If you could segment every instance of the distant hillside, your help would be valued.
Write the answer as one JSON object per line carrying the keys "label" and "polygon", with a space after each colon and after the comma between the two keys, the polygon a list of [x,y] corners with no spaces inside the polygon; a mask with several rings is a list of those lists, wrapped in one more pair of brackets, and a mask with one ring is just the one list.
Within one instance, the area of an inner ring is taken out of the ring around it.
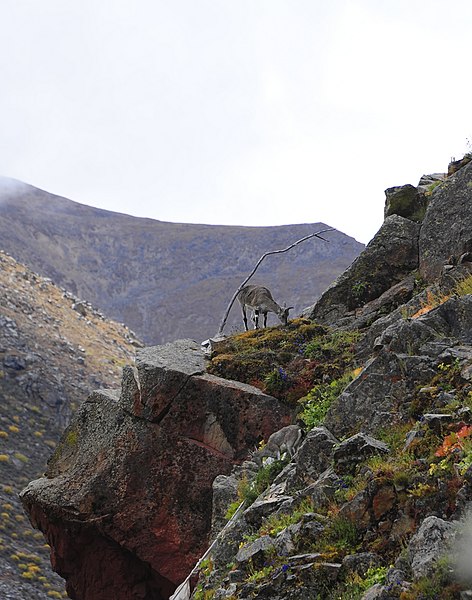
{"label": "distant hillside", "polygon": [[135,347],[140,345],[127,328],[105,319],[89,305],[79,303],[69,294],[0,251],[0,597],[15,600],[39,600],[62,597],[64,585],[61,579],[51,571],[48,548],[42,535],[31,528],[18,499],[18,493],[29,481],[43,474],[49,456],[72,413],[91,391],[99,387],[114,387],[120,382],[122,365],[134,361]]}
{"label": "distant hillside", "polygon": [[[322,223],[266,227],[248,227],[178,224],[133,217],[85,206],[13,180],[0,179],[0,247],[38,272],[51,278],[56,283],[100,307],[111,317],[124,322],[150,345],[184,337],[202,340],[214,334],[235,289],[251,270],[259,257],[265,252],[283,248],[304,236],[325,227]],[[311,239],[287,253],[266,259],[252,282],[268,284],[279,304],[284,301],[295,306],[294,314],[311,304],[363,249],[363,245],[336,230],[328,235],[330,243]],[[236,323],[239,330],[242,326],[237,309],[233,309],[228,330]]]}

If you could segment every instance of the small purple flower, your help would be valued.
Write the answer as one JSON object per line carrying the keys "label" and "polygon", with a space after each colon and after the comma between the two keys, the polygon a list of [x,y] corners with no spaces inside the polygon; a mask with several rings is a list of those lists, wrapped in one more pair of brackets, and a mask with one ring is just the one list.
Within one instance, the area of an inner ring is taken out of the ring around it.
{"label": "small purple flower", "polygon": [[279,375],[280,379],[284,382],[286,382],[288,378],[287,374],[282,367],[279,367],[278,370]]}

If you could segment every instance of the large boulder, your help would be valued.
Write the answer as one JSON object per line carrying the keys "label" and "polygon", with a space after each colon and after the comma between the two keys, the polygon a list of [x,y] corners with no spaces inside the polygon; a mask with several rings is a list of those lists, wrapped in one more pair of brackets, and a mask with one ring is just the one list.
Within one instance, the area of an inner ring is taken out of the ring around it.
{"label": "large boulder", "polygon": [[451,256],[458,261],[465,254],[472,252],[472,162],[469,162],[448,179],[433,192],[422,226],[419,239],[419,258],[421,275],[428,281],[433,281],[440,276],[443,266],[451,260]]}
{"label": "large boulder", "polygon": [[410,184],[400,186],[396,186],[385,190],[386,198],[384,213],[385,218],[394,214],[404,217],[417,222],[421,222],[425,213],[427,203],[427,199],[425,195],[419,193],[418,189]]}
{"label": "large boulder", "polygon": [[290,421],[290,410],[279,401],[250,386],[204,374],[204,361],[197,343],[187,340],[138,352],[137,370],[125,369],[121,392],[96,391],[83,403],[61,440],[43,478],[33,481],[20,495],[33,524],[45,533],[51,547],[53,568],[65,578],[70,596],[82,600],[123,600],[167,598],[193,567],[208,545],[211,523],[212,482],[218,474],[228,474],[260,440]]}
{"label": "large boulder", "polygon": [[[434,362],[430,357],[422,356],[410,356],[406,354],[396,354],[383,348],[374,358],[369,361],[360,375],[350,383],[330,408],[324,424],[338,437],[352,435],[361,431],[375,435],[395,422],[400,417],[398,407],[407,405],[408,401],[412,399],[418,385],[425,385],[435,375]],[[407,372],[409,377],[404,377]]]}
{"label": "large boulder", "polygon": [[435,516],[428,516],[423,522],[418,530],[411,539],[408,548],[408,553],[407,558],[409,562],[414,578],[426,577],[432,575],[438,560],[443,557],[451,558],[451,548],[455,539],[457,527],[453,524]]}
{"label": "large boulder", "polygon": [[356,309],[379,297],[390,288],[401,281],[413,270],[418,267],[418,240],[420,225],[406,218],[394,214],[387,217],[379,231],[360,255],[344,273],[329,287],[313,307],[306,309],[305,314],[308,318],[327,324],[339,324],[339,320],[348,317],[354,318]]}

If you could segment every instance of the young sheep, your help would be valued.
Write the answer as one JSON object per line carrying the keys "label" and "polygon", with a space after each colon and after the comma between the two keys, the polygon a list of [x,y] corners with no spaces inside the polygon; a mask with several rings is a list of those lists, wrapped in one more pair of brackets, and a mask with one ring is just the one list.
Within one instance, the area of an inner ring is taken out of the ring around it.
{"label": "young sheep", "polygon": [[252,459],[259,465],[263,465],[263,457],[280,460],[286,452],[290,459],[294,456],[302,440],[303,434],[301,428],[296,425],[289,425],[273,433],[269,438],[266,445],[260,450],[254,451]]}
{"label": "young sheep", "polygon": [[254,328],[258,330],[259,316],[261,312],[264,318],[263,327],[267,327],[267,316],[268,312],[272,312],[276,314],[281,322],[286,325],[288,321],[289,311],[295,307],[292,306],[287,308],[279,306],[274,300],[269,289],[265,287],[257,285],[248,285],[241,289],[237,296],[242,309],[243,319],[246,331],[248,331],[247,317],[246,312],[246,307],[250,308],[253,312],[252,320],[254,323]]}

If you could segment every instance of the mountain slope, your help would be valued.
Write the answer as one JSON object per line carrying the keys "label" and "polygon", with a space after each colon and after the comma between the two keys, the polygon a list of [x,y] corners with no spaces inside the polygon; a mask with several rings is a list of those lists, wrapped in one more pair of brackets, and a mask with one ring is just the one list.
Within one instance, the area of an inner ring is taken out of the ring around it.
{"label": "mountain slope", "polygon": [[[51,278],[56,283],[102,308],[110,317],[129,324],[147,343],[159,343],[183,337],[201,340],[214,334],[235,289],[251,270],[259,257],[265,252],[283,248],[306,235],[325,227],[322,223],[268,227],[238,227],[169,223],[119,214],[82,205],[13,180],[0,179],[0,237],[3,249],[38,272]],[[293,314],[310,304],[352,261],[362,249],[363,245],[336,230],[327,236],[330,241],[310,240],[283,255],[268,257],[253,280],[272,288],[276,300],[296,306]],[[241,329],[240,317],[235,309],[232,323]]]}
{"label": "mountain slope", "polygon": [[0,597],[21,600],[61,597],[64,583],[50,570],[49,549],[44,543],[44,538],[30,527],[18,499],[18,493],[27,482],[44,472],[47,459],[75,408],[95,387],[116,386],[120,379],[122,366],[134,357],[135,347],[140,345],[127,328],[107,320],[89,305],[80,303],[69,293],[36,274],[0,251],[0,574]]}
{"label": "mountain slope", "polygon": [[[433,188],[416,188],[411,206],[391,206],[382,227],[355,263],[327,290],[305,318],[291,321],[288,325],[247,332],[217,342],[206,364],[198,344],[187,339],[138,352],[135,370],[125,366],[121,389],[93,394],[79,409],[52,457],[44,477],[30,483],[20,495],[34,526],[44,532],[55,549],[55,569],[65,577],[72,597],[84,600],[165,600],[202,556],[194,599],[323,600],[460,600],[471,597],[471,531],[461,520],[470,517],[472,495],[472,165],[470,161]],[[291,412],[305,427],[282,427]],[[267,401],[268,414],[251,414]]]}

